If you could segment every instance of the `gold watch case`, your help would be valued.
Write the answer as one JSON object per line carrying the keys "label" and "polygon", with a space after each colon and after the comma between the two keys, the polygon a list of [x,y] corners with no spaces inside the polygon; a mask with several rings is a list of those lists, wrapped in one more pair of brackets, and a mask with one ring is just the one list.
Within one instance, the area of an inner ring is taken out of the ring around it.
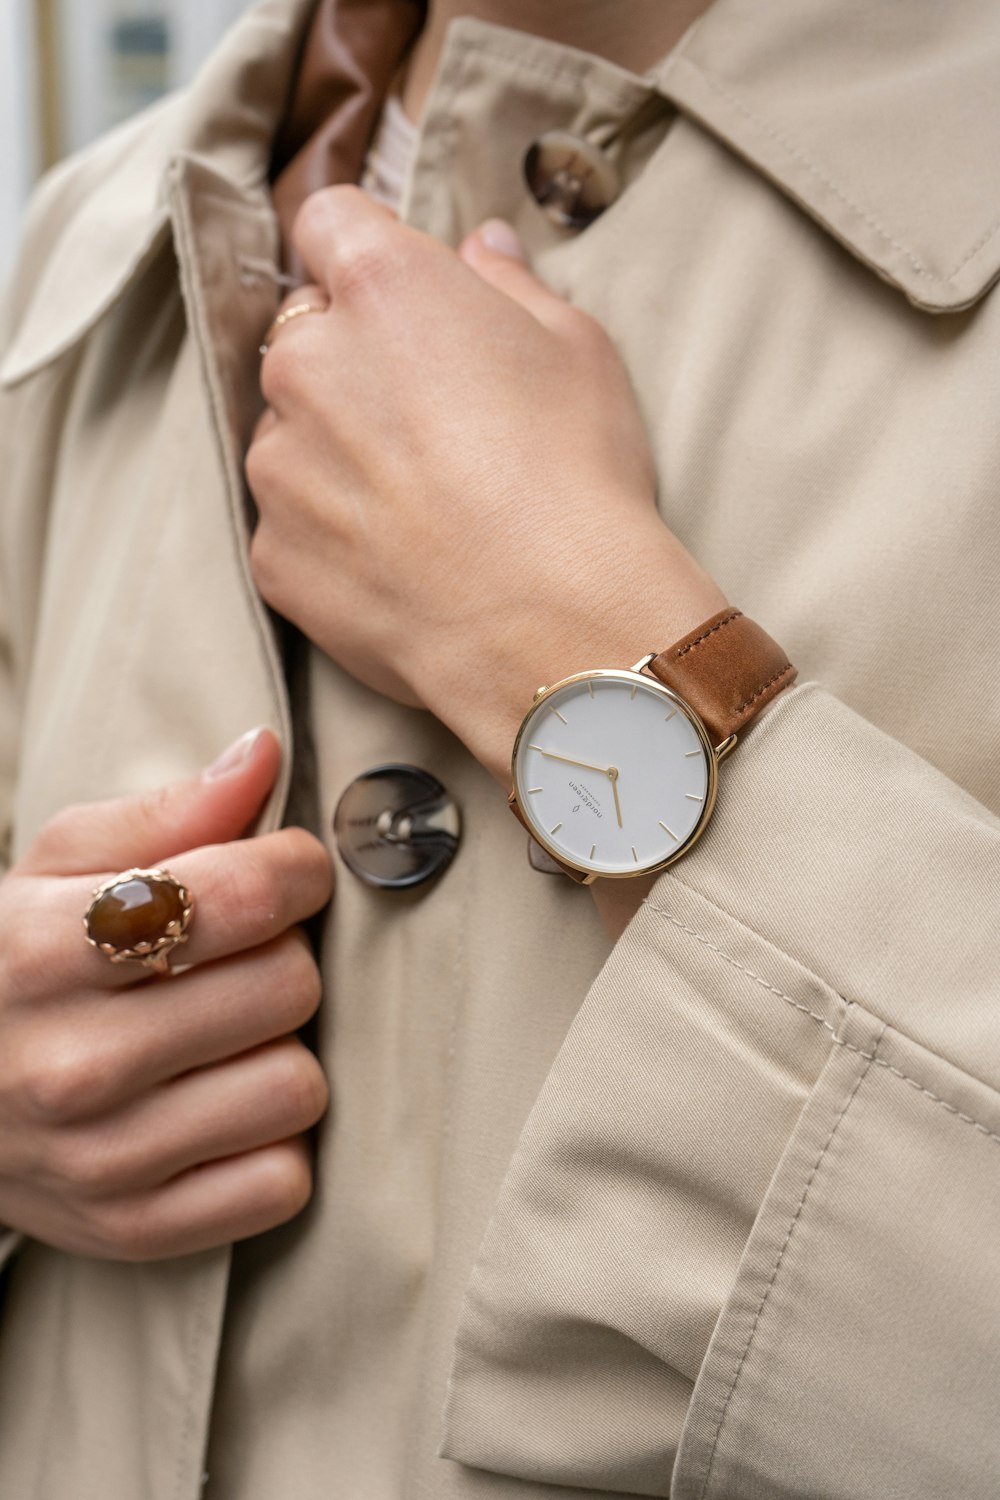
{"label": "gold watch case", "polygon": [[[687,853],[701,837],[711,818],[717,798],[719,765],[735,746],[737,738],[734,734],[717,746],[713,744],[701,719],[681,696],[642,669],[658,654],[650,651],[629,669],[595,669],[574,674],[537,690],[518,730],[511,756],[511,789],[508,800],[511,810],[540,846],[580,884],[589,884],[598,879],[631,879],[666,869]],[[606,681],[610,679],[627,684],[641,683],[645,690],[651,690],[683,714],[693,728],[704,754],[707,784],[702,811],[691,831],[667,856],[652,863],[637,864],[636,868],[613,872],[600,869],[571,856],[554,842],[518,794],[518,760],[528,727],[537,722],[537,712],[547,701],[577,683]]]}

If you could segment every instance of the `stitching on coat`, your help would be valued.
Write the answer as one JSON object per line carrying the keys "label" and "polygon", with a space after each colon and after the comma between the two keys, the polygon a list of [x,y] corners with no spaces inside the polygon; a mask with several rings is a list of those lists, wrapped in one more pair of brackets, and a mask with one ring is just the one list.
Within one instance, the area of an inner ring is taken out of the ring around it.
{"label": "stitching on coat", "polygon": [[883,1059],[842,1039],[835,1028],[825,1017],[788,995],[748,968],[708,939],[647,898],[642,904],[663,917],[673,925],[712,951],[725,962],[743,973],[755,983],[794,1008],[818,1022],[830,1033],[835,1045],[853,1053],[868,1063],[879,1067],[896,1077],[993,1142],[1000,1145],[1000,1134],[926,1087],[919,1081]]}
{"label": "stitching on coat", "polygon": [[795,146],[784,136],[697,64],[687,57],[686,62],[698,72],[708,85],[734,105],[788,152],[794,158],[799,160],[892,247],[904,255],[918,275],[935,281],[951,283],[957,275],[977,254],[981,252],[1000,229],[1000,218],[995,220],[950,271],[941,276],[925,268],[904,243],[893,238],[876,219],[867,213],[853,200],[799,148]]}
{"label": "stitching on coat", "polygon": [[927,269],[906,245],[896,239],[871,215],[856,202],[799,147],[795,145],[697,64],[688,58],[689,63],[711,88],[757,125],[764,133],[781,146],[794,159],[799,161],[886,242],[889,246],[903,254],[915,272],[922,277],[936,281],[943,279]]}
{"label": "stitching on coat", "polygon": [[822,1015],[812,1010],[808,1006],[788,995],[748,968],[708,939],[691,928],[663,908],[648,899],[642,903],[719,956],[722,960],[746,975],[755,983],[797,1010],[807,1015],[822,1025],[836,1041],[837,1033],[836,1028]]}
{"label": "stitching on coat", "polygon": [[[778,1275],[786,1251],[796,1226],[799,1221],[807,1198],[831,1143],[874,1059],[874,1053],[859,1073],[849,1094],[843,1103],[805,1183],[799,1203],[791,1220],[779,1252],[769,1281],[761,1297],[740,1359],[721,1412],[710,1452],[704,1479],[700,1492],[699,1500],[706,1495],[719,1442],[730,1403],[751,1347],[763,1312]],[[886,1028],[884,1024],[874,1045],[876,1051]]]}

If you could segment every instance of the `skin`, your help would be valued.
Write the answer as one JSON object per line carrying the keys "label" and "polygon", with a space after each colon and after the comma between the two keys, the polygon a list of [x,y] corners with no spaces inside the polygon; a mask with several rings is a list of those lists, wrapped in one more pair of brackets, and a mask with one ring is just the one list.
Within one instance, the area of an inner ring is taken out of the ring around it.
{"label": "skin", "polygon": [[[535,688],[591,666],[623,665],[684,635],[727,604],[724,594],[662,522],[656,509],[653,462],[621,359],[596,321],[550,292],[527,267],[508,226],[489,225],[455,252],[406,225],[356,189],[339,187],[312,195],[300,211],[292,239],[314,282],[290,297],[326,309],[284,325],[262,363],[262,386],[268,405],[247,456],[247,476],[261,515],[250,553],[256,583],[269,603],[361,681],[401,702],[426,707],[451,728],[505,789],[510,785],[510,748]],[[651,881],[597,882],[593,891],[610,933],[617,936]],[[511,255],[487,243],[504,235]]]}
{"label": "skin", "polygon": [[[0,884],[0,1027],[0,1221],[64,1251],[136,1262],[191,1253],[260,1232],[293,1217],[311,1196],[312,1166],[306,1134],[326,1110],[328,1091],[322,1069],[294,1032],[313,1015],[320,1001],[320,977],[300,923],[328,902],[333,877],[323,845],[299,828],[251,840],[239,840],[273,784],[281,754],[274,736],[266,731],[238,744],[230,770],[118,802],[71,807],[53,819]],[[196,894],[190,941],[174,955],[187,971],[161,980],[136,963],[113,965],[82,939],[80,919],[96,885],[124,867],[169,861],[172,873]]]}
{"label": "skin", "polygon": [[[722,594],[656,517],[653,467],[622,365],[598,325],[551,294],[531,274],[499,225],[471,238],[457,254],[404,227],[349,188],[318,193],[304,208],[295,236],[317,285],[305,292],[331,310],[287,324],[262,365],[267,411],[247,460],[261,515],[252,561],[263,595],[358,677],[401,701],[426,705],[456,731],[503,785],[514,731],[534,688],[587,665],[630,661],[642,650],[678,637],[724,604]],[[309,1132],[328,1107],[322,1068],[296,1035],[320,1004],[321,978],[300,924],[329,901],[333,874],[323,845],[299,828],[243,839],[275,780],[281,751],[268,730],[236,742],[221,770],[123,801],[75,806],[59,814],[0,882],[0,1222],[69,1252],[134,1262],[183,1255],[244,1238],[292,1219],[312,1194]],[[439,0],[411,57],[404,105],[418,116],[452,15],[467,12],[603,54],[638,72],[676,42],[705,0],[483,0],[470,6]],[[138,965],[112,965],[83,941],[79,922],[95,887],[122,868],[166,863],[197,898],[190,941],[173,959],[186,969],[162,980]],[[611,933],[619,930],[641,895],[639,881],[594,890]],[[334,388],[339,401],[325,405],[317,393]]]}

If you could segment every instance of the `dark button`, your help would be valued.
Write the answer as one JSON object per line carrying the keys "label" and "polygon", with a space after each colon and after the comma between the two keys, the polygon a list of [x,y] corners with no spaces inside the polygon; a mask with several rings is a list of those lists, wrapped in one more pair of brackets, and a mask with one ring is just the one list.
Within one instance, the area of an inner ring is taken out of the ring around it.
{"label": "dark button", "polygon": [[551,220],[561,227],[582,228],[594,221],[620,194],[620,181],[617,169],[602,149],[582,137],[563,131],[551,131],[542,135],[527,150],[523,164],[525,180],[535,200]]}
{"label": "dark button", "polygon": [[420,768],[403,764],[389,764],[370,769],[350,784],[343,794],[334,813],[333,830],[341,857],[348,868],[366,884],[383,888],[408,888],[422,883],[441,873],[452,861],[460,839],[461,817],[457,806],[437,779]]}

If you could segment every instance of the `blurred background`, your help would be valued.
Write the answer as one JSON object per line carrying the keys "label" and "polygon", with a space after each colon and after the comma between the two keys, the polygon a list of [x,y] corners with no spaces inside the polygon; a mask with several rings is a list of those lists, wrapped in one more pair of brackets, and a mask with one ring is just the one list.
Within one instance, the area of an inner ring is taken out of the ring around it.
{"label": "blurred background", "polygon": [[34,181],[42,171],[169,90],[187,82],[224,31],[249,4],[249,0],[0,0],[0,280],[8,273],[16,247],[20,215]]}

